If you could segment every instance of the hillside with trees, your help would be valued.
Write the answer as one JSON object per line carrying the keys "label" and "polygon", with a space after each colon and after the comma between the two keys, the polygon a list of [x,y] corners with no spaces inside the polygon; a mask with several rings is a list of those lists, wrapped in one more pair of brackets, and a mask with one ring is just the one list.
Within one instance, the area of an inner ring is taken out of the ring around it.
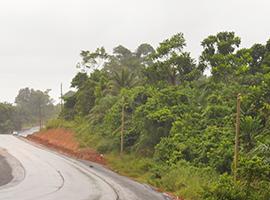
{"label": "hillside with trees", "polygon": [[[112,54],[108,53],[102,46],[94,51],[82,51],[80,56],[82,60],[78,65],[79,71],[72,81],[71,86],[77,92],[71,92],[64,96],[64,107],[58,119],[50,122],[47,128],[60,127],[70,128],[76,131],[77,137],[82,145],[95,148],[101,153],[108,155],[108,159],[117,170],[180,196],[186,199],[225,200],[252,200],[257,199],[270,200],[270,66],[270,40],[263,44],[255,44],[248,48],[240,48],[241,39],[232,32],[222,32],[210,36],[201,41],[202,51],[198,61],[191,57],[190,53],[185,50],[186,42],[182,32],[162,41],[156,49],[146,43],[139,45],[136,50],[132,51],[121,45],[114,48]],[[241,94],[240,135],[240,150],[238,168],[233,170],[235,136],[236,100],[238,94]],[[236,181],[232,176],[237,171]],[[210,74],[206,75],[207,70]]]}

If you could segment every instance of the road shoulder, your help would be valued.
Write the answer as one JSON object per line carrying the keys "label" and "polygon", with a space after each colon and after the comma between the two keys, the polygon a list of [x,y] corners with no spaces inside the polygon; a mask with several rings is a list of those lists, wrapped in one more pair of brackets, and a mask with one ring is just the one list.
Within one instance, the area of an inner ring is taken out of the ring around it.
{"label": "road shoulder", "polygon": [[18,184],[24,179],[25,173],[24,169],[20,162],[14,157],[8,153],[5,149],[0,148],[0,189],[2,189],[14,186]]}

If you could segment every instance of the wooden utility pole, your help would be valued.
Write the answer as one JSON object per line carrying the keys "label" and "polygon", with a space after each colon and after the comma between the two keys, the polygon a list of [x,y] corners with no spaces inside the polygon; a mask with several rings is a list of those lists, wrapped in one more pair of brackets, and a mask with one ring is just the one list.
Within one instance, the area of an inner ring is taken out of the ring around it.
{"label": "wooden utility pole", "polygon": [[121,145],[120,154],[122,155],[124,148],[124,136],[125,120],[125,99],[123,95],[122,99],[123,103],[122,101],[122,112],[121,116],[122,114],[122,118],[121,122],[122,120],[121,131]]}
{"label": "wooden utility pole", "polygon": [[61,82],[60,91],[60,100],[61,112],[63,109],[63,85]]}
{"label": "wooden utility pole", "polygon": [[40,131],[42,128],[42,119],[41,106],[41,102],[39,102],[39,123]]}
{"label": "wooden utility pole", "polygon": [[237,97],[237,103],[236,120],[236,125],[235,142],[234,159],[234,181],[238,180],[237,179],[238,162],[239,156],[239,145],[240,129],[240,114],[241,110],[240,112],[241,106],[241,94],[239,93]]}

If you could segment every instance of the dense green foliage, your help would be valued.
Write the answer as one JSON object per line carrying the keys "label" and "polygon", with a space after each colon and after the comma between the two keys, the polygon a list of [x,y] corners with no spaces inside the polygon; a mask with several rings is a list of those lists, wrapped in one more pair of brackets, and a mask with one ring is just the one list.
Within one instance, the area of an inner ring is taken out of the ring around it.
{"label": "dense green foliage", "polygon": [[6,103],[0,103],[0,134],[6,134],[14,132],[12,131],[17,131],[26,126],[35,126],[45,122],[52,118],[57,116],[59,112],[59,106],[55,106],[52,100],[49,95],[49,90],[44,92],[37,90],[26,88],[20,90],[15,100],[15,105],[10,104]]}
{"label": "dense green foliage", "polygon": [[[149,182],[183,196],[188,199],[228,200],[255,199],[269,200],[270,196],[270,166],[270,117],[270,40],[265,44],[256,44],[249,48],[240,48],[241,39],[232,32],[222,32],[215,35],[211,35],[202,41],[203,50],[198,63],[184,49],[186,44],[182,33],[177,34],[165,40],[155,49],[148,44],[141,44],[134,53],[123,46],[116,47],[111,55],[106,52],[104,48],[98,48],[95,52],[81,51],[82,62],[77,66],[81,69],[72,82],[72,86],[77,90],[64,95],[65,105],[60,117],[75,124],[79,139],[83,145],[95,146],[101,153],[118,152],[120,147],[120,133],[123,114],[121,111],[124,105],[124,149],[127,154],[136,155],[137,159],[144,157],[151,160],[151,165],[143,169],[151,174]],[[233,159],[236,101],[236,97],[238,93],[242,94],[240,153],[240,163],[237,183],[233,181],[231,176]],[[190,182],[185,181],[184,172],[200,177],[198,189],[191,192]],[[201,174],[216,174],[215,181]],[[212,72],[208,76],[204,75],[206,70]]]}
{"label": "dense green foliage", "polygon": [[54,106],[53,101],[49,95],[49,90],[43,91],[26,88],[20,90],[15,100],[16,106],[19,111],[19,116],[23,124],[35,125],[39,124],[41,119],[41,123],[45,122],[49,119],[55,116],[59,113],[59,106]]}
{"label": "dense green foliage", "polygon": [[10,133],[15,130],[19,130],[21,127],[21,121],[18,117],[18,111],[15,107],[10,104],[6,103],[0,103],[0,134],[5,134]]}

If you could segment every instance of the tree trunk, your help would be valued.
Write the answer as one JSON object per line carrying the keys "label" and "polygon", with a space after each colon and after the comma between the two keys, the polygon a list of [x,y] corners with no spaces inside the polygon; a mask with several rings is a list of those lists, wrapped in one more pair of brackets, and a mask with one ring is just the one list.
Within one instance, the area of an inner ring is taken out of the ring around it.
{"label": "tree trunk", "polygon": [[122,155],[124,148],[124,130],[125,126],[124,128],[125,124],[125,101],[123,96],[122,111],[122,118],[121,133],[121,148],[120,152]]}
{"label": "tree trunk", "polygon": [[39,102],[39,121],[40,131],[42,128],[42,122],[41,109],[41,104]]}
{"label": "tree trunk", "polygon": [[239,156],[239,145],[240,129],[240,114],[241,94],[238,94],[237,99],[237,105],[236,122],[236,127],[235,144],[234,161],[234,181],[238,180],[237,179],[238,162]]}

